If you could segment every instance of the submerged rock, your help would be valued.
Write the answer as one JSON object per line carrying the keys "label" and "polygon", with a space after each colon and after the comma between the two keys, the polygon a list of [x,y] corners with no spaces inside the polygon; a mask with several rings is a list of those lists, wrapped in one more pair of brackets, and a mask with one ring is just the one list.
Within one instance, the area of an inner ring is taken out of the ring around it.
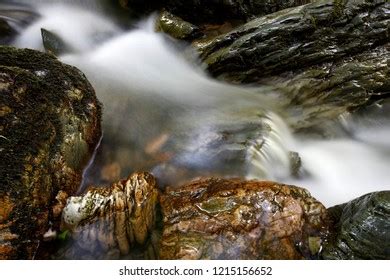
{"label": "submerged rock", "polygon": [[253,20],[244,25],[237,28],[227,34],[197,45],[203,60],[208,66],[210,73],[217,77],[231,81],[240,82],[256,82],[261,78],[282,73],[286,71],[301,69],[317,64],[334,61],[346,56],[362,52],[378,45],[389,42],[390,38],[389,26],[390,14],[390,3],[385,0],[372,1],[366,0],[357,0],[353,1],[343,0],[322,0],[295,8],[287,9],[262,17]]}
{"label": "submerged rock", "polygon": [[2,120],[0,127],[0,177],[2,181],[0,188],[0,259],[29,259],[34,258],[45,233],[50,230],[55,231],[58,226],[61,210],[65,203],[66,197],[75,193],[81,183],[83,170],[89,161],[100,138],[100,105],[91,86],[83,74],[75,68],[61,63],[51,56],[32,50],[21,50],[2,46],[0,50],[0,116]]}
{"label": "submerged rock", "polygon": [[126,180],[121,181],[112,185],[108,188],[91,188],[82,196],[71,197],[68,201],[62,216],[62,229],[70,231],[73,242],[71,246],[66,252],[64,257],[69,258],[116,258],[129,255],[136,245],[145,245],[155,226],[156,206],[158,199],[158,192],[154,177],[147,173],[138,173],[131,176]]}
{"label": "submerged rock", "polygon": [[270,182],[248,181],[217,179],[202,179],[177,188],[168,188],[161,199],[164,223],[160,254],[161,259],[294,259],[317,258],[323,241],[327,234],[328,219],[325,207],[311,196],[306,190],[296,187]]}
{"label": "submerged rock", "polygon": [[335,229],[332,236],[325,245],[321,256],[325,259],[390,259],[390,191],[383,191],[367,194],[352,201],[347,203],[330,208],[329,211],[335,223]]}

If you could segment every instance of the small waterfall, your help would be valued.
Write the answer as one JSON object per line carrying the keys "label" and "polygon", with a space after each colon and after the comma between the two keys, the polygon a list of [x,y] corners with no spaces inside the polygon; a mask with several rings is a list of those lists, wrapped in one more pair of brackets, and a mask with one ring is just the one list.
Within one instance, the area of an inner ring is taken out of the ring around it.
{"label": "small waterfall", "polygon": [[[292,135],[287,125],[288,113],[281,113],[276,94],[264,87],[256,88],[234,86],[216,81],[205,74],[201,67],[189,58],[194,57],[179,49],[165,36],[154,32],[149,21],[134,30],[123,31],[99,12],[97,1],[63,1],[35,1],[34,5],[41,18],[22,31],[14,43],[15,46],[43,50],[40,29],[44,28],[55,33],[73,48],[74,52],[64,55],[60,59],[81,69],[92,83],[104,105],[104,125],[103,152],[120,165],[123,172],[144,169],[152,170],[157,173],[166,173],[174,166],[174,177],[178,177],[183,168],[188,169],[194,174],[203,175],[237,176],[276,180],[308,188],[317,198],[329,206],[343,202],[368,192],[388,189],[390,180],[390,147],[387,140],[390,135],[389,115],[382,120],[378,117],[389,111],[388,104],[364,115],[343,117],[341,121],[349,136],[336,135],[334,139],[313,139],[306,135]],[[298,177],[291,176],[291,150],[300,154],[303,169]]]}

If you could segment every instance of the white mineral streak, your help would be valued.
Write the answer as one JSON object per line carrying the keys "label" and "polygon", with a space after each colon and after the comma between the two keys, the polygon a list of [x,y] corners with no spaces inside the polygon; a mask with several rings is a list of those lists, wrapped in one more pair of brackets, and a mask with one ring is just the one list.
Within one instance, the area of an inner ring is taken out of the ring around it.
{"label": "white mineral streak", "polygon": [[85,250],[93,252],[99,247],[105,252],[112,249],[118,249],[122,255],[127,255],[135,244],[144,244],[149,236],[154,227],[155,217],[155,206],[157,202],[158,192],[155,186],[155,181],[153,177],[146,173],[139,173],[131,176],[126,180],[114,184],[109,188],[93,188],[87,191],[85,195],[69,198],[66,206],[63,211],[62,222],[62,228],[70,231],[78,246]]}

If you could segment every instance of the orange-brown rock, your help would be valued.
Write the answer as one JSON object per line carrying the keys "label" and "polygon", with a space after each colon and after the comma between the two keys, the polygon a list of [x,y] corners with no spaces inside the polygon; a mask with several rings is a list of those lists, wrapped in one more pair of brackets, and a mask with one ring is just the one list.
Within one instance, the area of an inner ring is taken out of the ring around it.
{"label": "orange-brown rock", "polygon": [[70,247],[66,249],[62,257],[69,258],[89,258],[93,259],[108,258],[118,258],[129,255],[135,245],[144,245],[151,235],[151,232],[155,226],[156,206],[158,202],[158,191],[156,186],[156,182],[153,176],[147,173],[137,173],[132,175],[127,179],[113,184],[107,188],[91,188],[82,196],[71,197],[68,201],[63,213],[63,229],[69,230],[72,237],[73,243]]}
{"label": "orange-brown rock", "polygon": [[272,182],[246,181],[235,179],[202,179],[177,188],[169,188],[161,198],[164,226],[161,243],[160,258],[165,259],[298,259],[317,258],[323,239],[327,236],[328,228],[328,220],[325,207],[315,199],[304,189]]}

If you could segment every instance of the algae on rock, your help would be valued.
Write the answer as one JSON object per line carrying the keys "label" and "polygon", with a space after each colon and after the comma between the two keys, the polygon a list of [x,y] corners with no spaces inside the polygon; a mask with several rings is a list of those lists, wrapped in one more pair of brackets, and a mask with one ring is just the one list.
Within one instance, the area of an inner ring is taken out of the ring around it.
{"label": "algae on rock", "polygon": [[52,56],[28,49],[20,50],[10,47],[1,46],[0,51],[0,115],[1,119],[0,132],[0,177],[2,181],[0,188],[1,213],[0,218],[0,259],[30,259],[34,257],[46,231],[58,227],[60,212],[67,196],[75,193],[81,183],[83,170],[89,161],[100,138],[100,105],[91,86],[83,74],[75,68],[61,63]]}

